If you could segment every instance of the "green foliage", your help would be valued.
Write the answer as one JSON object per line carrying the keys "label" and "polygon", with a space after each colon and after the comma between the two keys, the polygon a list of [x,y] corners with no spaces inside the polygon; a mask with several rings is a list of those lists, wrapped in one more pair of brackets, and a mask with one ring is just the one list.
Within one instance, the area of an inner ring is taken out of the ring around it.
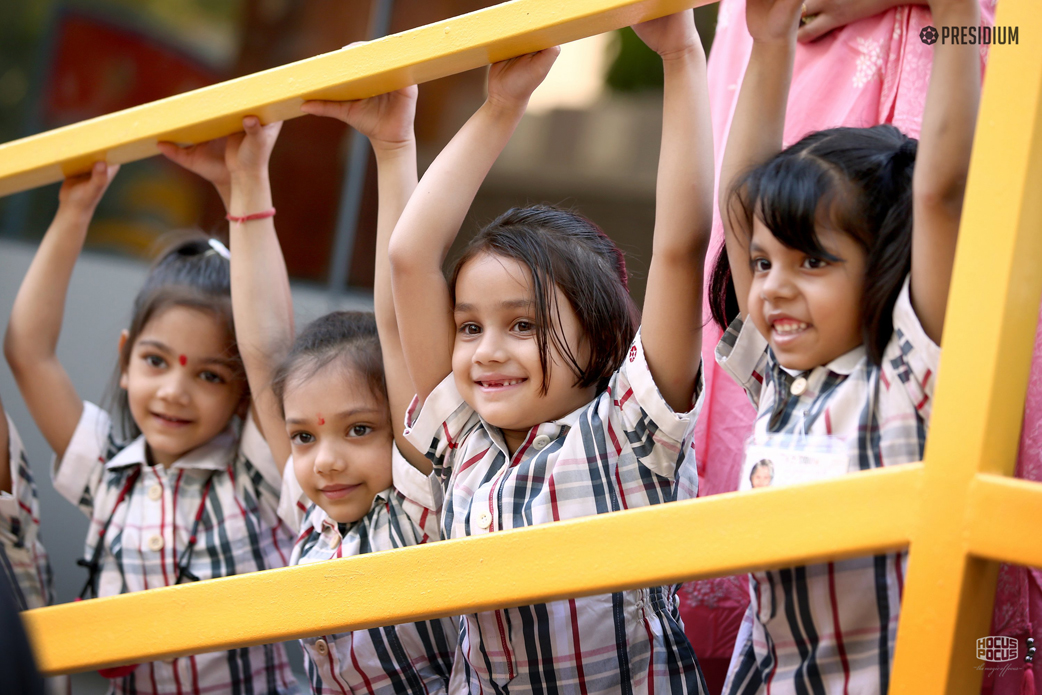
{"label": "green foliage", "polygon": [[612,90],[618,92],[637,92],[649,89],[661,89],[663,85],[663,72],[661,60],[658,55],[644,44],[631,28],[625,28],[614,33],[612,50],[616,51],[616,56],[610,67],[606,76],[606,84]]}

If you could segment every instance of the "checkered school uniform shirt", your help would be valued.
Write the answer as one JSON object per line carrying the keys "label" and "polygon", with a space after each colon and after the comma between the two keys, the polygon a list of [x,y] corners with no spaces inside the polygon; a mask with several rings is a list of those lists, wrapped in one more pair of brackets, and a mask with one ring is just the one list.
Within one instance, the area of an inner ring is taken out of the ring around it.
{"label": "checkered school uniform shirt", "polygon": [[[887,693],[907,557],[901,552],[824,564],[750,574],[751,603],[724,691],[728,695],[772,694]],[[830,435],[842,438],[849,453],[848,473],[922,460],[940,350],[925,333],[911,306],[907,278],[893,311],[894,332],[885,350],[881,368],[872,364],[862,346],[801,376],[807,380],[806,391],[796,396],[789,391],[796,377],[783,370],[752,322],[734,321],[717,346],[717,360],[746,390],[758,411],[754,434],[805,432],[809,435]]]}
{"label": "checkered school uniform shirt", "polygon": [[39,507],[36,488],[19,434],[9,416],[7,420],[9,436],[8,445],[10,473],[12,482],[12,492],[0,492],[0,571],[7,573],[16,592],[16,603],[20,610],[38,608],[53,603],[52,576],[47,554],[38,538],[39,524]]}
{"label": "checkered school uniform shirt", "polygon": [[[446,693],[457,639],[458,621],[454,617],[302,639],[301,643],[308,657],[306,668],[313,692],[322,695],[346,695],[350,693],[427,695]],[[304,496],[294,474],[291,460],[285,467],[280,513],[286,523],[300,530],[289,561],[292,566],[417,545],[440,539],[439,513],[443,495],[440,483],[419,472],[393,446],[392,457],[393,487],[378,493],[367,516],[352,524],[339,524]]]}
{"label": "checkered school uniform shirt", "polygon": [[[462,399],[450,374],[428,397],[417,415],[410,409],[407,437],[434,462],[435,472],[447,486],[442,522],[446,538],[459,538],[673,501],[676,495],[675,482],[691,432],[697,405],[685,414],[674,413],[660,395],[647,366],[638,333],[622,367],[611,378],[608,389],[585,406],[559,420],[535,426],[511,457],[499,430],[483,421]],[[691,646],[684,634],[674,586],[651,588],[463,616],[451,687],[451,693],[574,693],[616,695],[623,693],[703,693],[705,687]],[[700,400],[701,380],[695,398]]]}
{"label": "checkered school uniform shirt", "polygon": [[[103,597],[173,585],[198,509],[203,509],[189,571],[202,580],[286,566],[293,543],[292,534],[277,516],[281,478],[268,448],[251,417],[247,417],[239,438],[231,428],[167,466],[148,466],[143,436],[122,447],[114,441],[110,415],[91,403],[84,403],[84,410],[68,448],[53,475],[56,489],[91,518],[84,555],[91,558],[102,526],[111,516],[112,522],[105,536],[97,595]],[[282,646],[274,644],[203,654],[141,664],[127,676],[110,680],[112,692],[145,695],[181,695],[205,693],[297,693],[297,687]],[[139,476],[117,508],[116,501],[135,470]]]}

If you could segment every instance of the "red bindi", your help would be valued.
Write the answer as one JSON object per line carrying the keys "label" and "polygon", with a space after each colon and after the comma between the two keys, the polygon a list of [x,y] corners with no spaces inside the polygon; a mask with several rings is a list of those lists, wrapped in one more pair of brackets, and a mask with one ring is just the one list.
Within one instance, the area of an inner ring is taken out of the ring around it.
{"label": "red bindi", "polygon": [[187,363],[187,359],[186,355],[182,354],[180,355],[179,356],[179,362],[181,366],[185,366]]}
{"label": "red bindi", "polygon": [[317,414],[318,422],[320,425],[324,425],[325,423],[325,421],[321,414]]}

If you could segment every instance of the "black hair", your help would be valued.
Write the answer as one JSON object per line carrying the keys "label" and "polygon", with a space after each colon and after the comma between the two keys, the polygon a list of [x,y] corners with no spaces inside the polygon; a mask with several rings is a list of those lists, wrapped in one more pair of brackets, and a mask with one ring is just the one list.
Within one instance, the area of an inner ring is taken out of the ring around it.
{"label": "black hair", "polygon": [[[218,249],[227,250],[223,245],[200,232],[181,232],[160,252],[134,302],[127,338],[121,349],[111,392],[124,439],[135,439],[141,432],[130,411],[127,391],[118,387],[120,375],[127,369],[135,342],[150,321],[168,308],[180,306],[211,313],[226,329],[229,340],[225,355],[230,358],[235,378],[245,380],[245,374],[235,339],[230,290],[230,263]],[[248,387],[244,392],[244,399],[249,398]]]}
{"label": "black hair", "polygon": [[[455,265],[450,282],[451,301],[456,302],[455,289],[462,266],[477,255],[484,253],[515,260],[528,269],[532,277],[537,339],[543,376],[541,391],[544,395],[548,391],[551,364],[550,349],[551,343],[565,359],[576,378],[575,386],[584,388],[595,385],[602,391],[611,376],[622,364],[636,331],[640,316],[628,292],[628,279],[624,256],[615,244],[594,223],[573,211],[545,205],[509,209],[482,229],[465,248]],[[589,363],[584,367],[561,333],[560,309],[555,300],[555,288],[559,289],[575,311],[582,329],[582,337],[590,351]]]}
{"label": "black hair", "polygon": [[323,316],[309,323],[296,339],[290,351],[272,375],[272,389],[284,417],[284,399],[291,381],[303,381],[309,379],[329,364],[341,358],[363,378],[376,398],[383,402],[388,401],[384,369],[375,316],[372,312],[338,311]]}
{"label": "black hair", "polygon": [[[818,224],[848,234],[867,254],[861,308],[861,334],[870,359],[878,365],[893,331],[892,310],[911,266],[912,219],[912,178],[918,142],[889,124],[865,128],[838,128],[814,132],[738,179],[729,192],[726,211],[735,210],[750,228],[754,216],[763,222],[781,244],[825,261],[837,260],[823,249],[815,231]],[[723,328],[739,313],[726,252],[722,249],[713,269],[710,288],[710,303],[713,319]]]}

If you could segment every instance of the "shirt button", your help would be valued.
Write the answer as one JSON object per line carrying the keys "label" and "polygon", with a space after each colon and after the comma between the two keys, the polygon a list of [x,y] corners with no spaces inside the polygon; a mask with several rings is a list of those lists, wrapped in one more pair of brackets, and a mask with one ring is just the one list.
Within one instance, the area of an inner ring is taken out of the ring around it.
{"label": "shirt button", "polygon": [[549,437],[545,435],[539,435],[534,438],[532,445],[535,449],[540,450],[544,449],[551,441]]}
{"label": "shirt button", "polygon": [[797,377],[790,386],[790,393],[793,395],[798,396],[804,393],[808,384],[807,379],[803,377]]}
{"label": "shirt button", "polygon": [[482,512],[478,515],[477,522],[479,527],[483,529],[487,529],[491,526],[492,520],[492,516],[487,512]]}
{"label": "shirt button", "polygon": [[148,545],[149,549],[153,551],[157,551],[161,550],[164,546],[164,541],[161,535],[156,534],[150,537],[148,541]]}
{"label": "shirt button", "polygon": [[162,487],[157,484],[150,487],[148,491],[148,496],[152,501],[156,501],[160,500],[163,494]]}
{"label": "shirt button", "polygon": [[328,652],[328,645],[325,640],[321,638],[315,641],[314,647],[316,651],[319,655],[325,656]]}

